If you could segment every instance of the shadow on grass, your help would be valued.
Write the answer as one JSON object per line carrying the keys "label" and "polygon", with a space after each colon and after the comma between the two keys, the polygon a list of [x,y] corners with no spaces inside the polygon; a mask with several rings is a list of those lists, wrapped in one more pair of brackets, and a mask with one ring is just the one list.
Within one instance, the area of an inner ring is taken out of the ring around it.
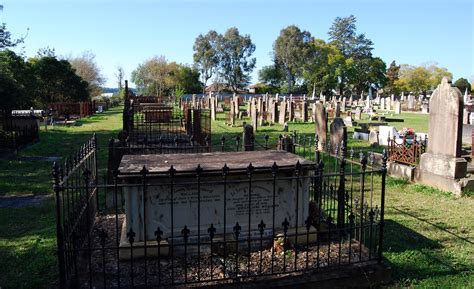
{"label": "shadow on grass", "polygon": [[0,285],[3,288],[56,288],[54,284],[57,278],[56,255],[55,249],[56,239],[54,207],[54,200],[50,199],[44,205],[13,209],[11,208],[0,208],[0,231],[2,235],[0,239],[0,266],[1,270],[0,279]]}
{"label": "shadow on grass", "polygon": [[[431,279],[446,276],[453,276],[459,274],[463,274],[471,270],[468,264],[464,264],[454,256],[444,251],[444,247],[440,242],[430,239],[407,227],[393,220],[386,220],[385,225],[384,248],[384,255],[393,270],[394,281],[399,284],[395,287],[402,286],[411,286],[422,280],[428,280],[430,284]],[[464,241],[469,241],[425,220],[409,214],[408,215],[420,221],[425,222],[439,229],[447,232]],[[406,212],[398,211],[402,214],[407,214]]]}
{"label": "shadow on grass", "polygon": [[436,241],[429,239],[405,226],[402,225],[395,221],[391,220],[386,220],[385,224],[384,247],[386,251],[394,252],[398,253],[410,250],[433,249],[437,249],[442,247],[440,243]]}
{"label": "shadow on grass", "polygon": [[432,222],[420,216],[421,215],[416,213],[408,210],[402,210],[398,208],[393,207],[389,208],[395,211],[399,214],[400,214],[411,217],[422,223],[432,226],[434,230],[435,229],[443,231],[459,240],[466,242],[474,246],[474,242],[468,239],[450,231],[450,230],[447,229],[453,229],[456,227],[450,227],[444,224],[445,223],[441,224],[439,223],[437,224]]}

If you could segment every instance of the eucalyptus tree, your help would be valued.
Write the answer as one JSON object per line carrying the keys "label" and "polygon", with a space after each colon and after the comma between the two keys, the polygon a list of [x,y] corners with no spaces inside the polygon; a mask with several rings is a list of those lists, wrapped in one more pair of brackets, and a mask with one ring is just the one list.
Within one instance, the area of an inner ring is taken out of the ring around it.
{"label": "eucalyptus tree", "polygon": [[219,37],[218,45],[219,63],[219,73],[221,78],[228,87],[232,89],[233,92],[237,92],[250,82],[250,74],[256,66],[256,58],[252,57],[252,55],[256,48],[254,43],[253,44],[249,35],[241,35],[238,29],[234,27],[228,29],[222,37]]}
{"label": "eucalyptus tree", "polygon": [[105,82],[105,79],[101,72],[101,71],[95,60],[95,55],[89,51],[85,51],[80,56],[69,58],[68,60],[78,76],[79,76],[88,83],[88,89],[91,96],[95,96],[100,95],[102,91],[102,87]]}
{"label": "eucalyptus tree", "polygon": [[204,35],[201,34],[197,37],[193,46],[194,53],[193,55],[194,65],[201,75],[201,79],[204,85],[204,89],[207,84],[208,80],[212,78],[217,73],[219,66],[219,59],[218,42],[221,37],[216,31],[212,30]]}
{"label": "eucalyptus tree", "polygon": [[312,35],[307,31],[302,31],[299,27],[292,25],[281,30],[280,34],[273,44],[273,53],[275,62],[280,66],[284,73],[288,87],[288,92],[291,93],[293,88],[297,82],[301,81],[303,76],[305,64],[308,59],[308,57],[311,53],[311,47]]}

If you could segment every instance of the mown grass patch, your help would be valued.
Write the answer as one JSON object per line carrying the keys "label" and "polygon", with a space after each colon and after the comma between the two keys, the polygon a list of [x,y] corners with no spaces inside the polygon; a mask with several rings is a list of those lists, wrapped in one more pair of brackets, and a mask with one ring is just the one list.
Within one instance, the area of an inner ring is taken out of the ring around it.
{"label": "mown grass patch", "polygon": [[[384,255],[386,260],[393,268],[393,283],[382,287],[387,288],[474,288],[474,198],[470,196],[459,198],[432,188],[411,183],[406,180],[388,177],[386,184],[386,223],[384,245]],[[53,198],[38,207],[0,209],[0,288],[48,288],[55,287],[57,283],[55,216]],[[73,152],[96,131],[100,145],[99,159],[104,172],[108,138],[118,133],[121,125],[121,108],[114,108],[105,114],[81,120],[76,127],[56,127],[47,131],[41,131],[41,142],[19,152],[24,156],[65,156]],[[4,195],[26,192],[51,194],[51,162],[22,162],[1,160],[0,165],[0,193]],[[222,134],[230,139],[242,133],[242,127],[229,127],[223,123],[223,113],[219,120],[212,123],[214,144],[219,144]],[[297,130],[299,134],[314,135],[314,124],[290,123],[290,130]],[[275,137],[283,133],[281,124],[261,128],[262,134],[267,133]],[[349,139],[349,144],[358,150],[368,147],[367,142],[355,141]],[[374,176],[374,192],[380,189],[380,176]]]}

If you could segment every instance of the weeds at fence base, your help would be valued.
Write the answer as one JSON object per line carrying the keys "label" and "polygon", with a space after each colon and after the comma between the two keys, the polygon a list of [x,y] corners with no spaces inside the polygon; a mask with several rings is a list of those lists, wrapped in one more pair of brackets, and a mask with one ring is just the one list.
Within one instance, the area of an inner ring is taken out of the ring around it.
{"label": "weeds at fence base", "polygon": [[[278,250],[274,245],[258,250],[253,250],[249,255],[240,251],[237,255],[235,250],[224,255],[220,252],[211,252],[210,245],[203,245],[199,259],[195,254],[187,256],[180,254],[172,259],[162,254],[157,258],[158,249],[164,251],[168,249],[158,247],[156,242],[151,245],[147,246],[148,256],[145,265],[145,259],[139,257],[133,259],[133,278],[134,286],[145,285],[145,267],[147,271],[147,283],[155,285],[190,284],[197,282],[201,285],[208,285],[239,282],[246,282],[275,277],[274,275],[285,276],[295,272],[363,262],[370,259],[368,249],[355,240],[346,239],[340,242],[336,240],[327,241],[327,238],[318,242],[305,243],[298,245],[293,244],[284,250]],[[116,243],[111,237],[103,248],[99,237],[95,237],[92,241],[91,247],[93,286],[99,288],[104,282],[104,276],[109,287],[113,288],[118,285],[118,273],[117,266],[120,266],[120,283],[122,287],[131,286],[130,279],[132,266],[130,260],[117,260]],[[92,235],[97,236],[103,230],[110,236],[114,235],[115,227],[115,215],[99,215],[96,220]],[[85,253],[78,263],[87,267],[88,259]],[[83,280],[88,280],[88,273],[78,278]],[[124,216],[119,215],[119,223],[123,224]],[[88,282],[81,284],[88,288]],[[280,238],[275,238],[277,243]],[[156,250],[155,254],[150,253]]]}

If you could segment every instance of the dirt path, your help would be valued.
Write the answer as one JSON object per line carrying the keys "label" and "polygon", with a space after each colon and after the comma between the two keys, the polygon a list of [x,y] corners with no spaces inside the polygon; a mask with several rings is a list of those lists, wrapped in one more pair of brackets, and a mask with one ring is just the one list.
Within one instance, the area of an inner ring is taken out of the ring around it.
{"label": "dirt path", "polygon": [[37,206],[42,204],[51,196],[45,195],[27,195],[25,196],[0,196],[0,208],[21,208],[31,206]]}

